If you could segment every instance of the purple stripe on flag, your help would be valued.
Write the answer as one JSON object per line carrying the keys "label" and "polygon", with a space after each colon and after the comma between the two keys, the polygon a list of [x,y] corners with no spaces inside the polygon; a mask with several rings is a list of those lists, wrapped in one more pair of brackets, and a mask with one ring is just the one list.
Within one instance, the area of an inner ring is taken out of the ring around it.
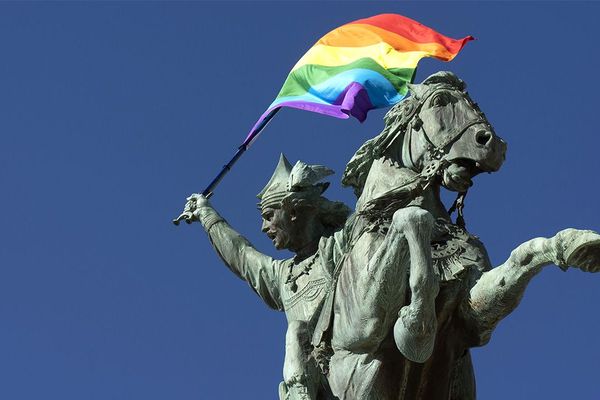
{"label": "purple stripe on flag", "polygon": [[371,102],[366,89],[358,82],[353,82],[352,84],[348,85],[333,104],[340,104],[341,110],[349,115],[353,116],[363,123],[366,118],[368,110],[375,108]]}
{"label": "purple stripe on flag", "polygon": [[287,107],[305,110],[343,119],[348,119],[350,115],[362,122],[366,119],[368,111],[374,108],[370,100],[366,90],[360,83],[354,82],[347,86],[344,90],[332,104],[324,104],[305,101],[286,101],[278,104],[274,107],[269,109],[261,116],[245,139],[244,144],[249,146],[256,139],[258,129],[263,121],[269,114],[272,110],[282,107]]}

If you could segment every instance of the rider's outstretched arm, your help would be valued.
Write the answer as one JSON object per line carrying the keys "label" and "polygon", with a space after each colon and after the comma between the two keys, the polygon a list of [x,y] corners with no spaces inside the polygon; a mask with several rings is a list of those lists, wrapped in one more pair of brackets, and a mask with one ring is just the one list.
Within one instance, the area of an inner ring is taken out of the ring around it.
{"label": "rider's outstretched arm", "polygon": [[283,309],[279,291],[279,263],[271,257],[256,250],[248,240],[233,229],[215,210],[205,198],[197,202],[198,206],[194,212],[194,216],[198,219],[204,228],[214,249],[230,270],[242,279],[248,282],[255,292],[272,308],[279,310]]}

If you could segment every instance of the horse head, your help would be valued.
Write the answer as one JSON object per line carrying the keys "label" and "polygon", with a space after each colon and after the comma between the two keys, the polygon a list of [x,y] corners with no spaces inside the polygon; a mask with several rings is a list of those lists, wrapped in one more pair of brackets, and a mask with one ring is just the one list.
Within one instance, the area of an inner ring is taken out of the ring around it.
{"label": "horse head", "polygon": [[411,185],[413,195],[415,189],[441,185],[450,190],[463,193],[472,185],[472,178],[482,172],[494,172],[500,168],[505,158],[506,144],[495,132],[483,113],[467,93],[465,83],[450,72],[439,72],[429,77],[420,84],[409,85],[411,96],[396,105],[385,116],[385,127],[382,133],[364,144],[349,163],[344,174],[343,183],[348,186],[353,186],[358,197],[357,208],[375,199],[389,195],[396,196],[405,188]]}
{"label": "horse head", "polygon": [[402,144],[402,158],[405,165],[414,170],[421,172],[431,161],[442,160],[448,165],[443,172],[441,182],[448,190],[463,192],[472,184],[471,178],[481,172],[495,172],[500,168],[505,158],[506,144],[500,137],[496,135],[493,128],[483,113],[465,90],[465,83],[450,72],[440,72],[428,78],[420,85],[411,85],[410,89],[413,94],[402,108],[408,123],[405,130],[405,139]]}

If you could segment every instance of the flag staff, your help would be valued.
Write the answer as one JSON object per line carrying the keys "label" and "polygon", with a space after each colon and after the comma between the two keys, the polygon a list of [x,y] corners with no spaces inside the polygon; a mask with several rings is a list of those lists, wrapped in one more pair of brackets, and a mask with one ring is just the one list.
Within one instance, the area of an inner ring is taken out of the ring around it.
{"label": "flag staff", "polygon": [[[236,152],[229,162],[225,164],[218,174],[203,191],[202,195],[209,199],[212,196],[215,188],[247,149],[255,139],[268,124],[275,115],[280,109],[279,107],[270,111],[251,132],[242,144],[238,148]],[[174,225],[179,225],[180,221],[185,219],[186,223],[192,223],[192,211],[184,210],[185,211],[172,221]]]}

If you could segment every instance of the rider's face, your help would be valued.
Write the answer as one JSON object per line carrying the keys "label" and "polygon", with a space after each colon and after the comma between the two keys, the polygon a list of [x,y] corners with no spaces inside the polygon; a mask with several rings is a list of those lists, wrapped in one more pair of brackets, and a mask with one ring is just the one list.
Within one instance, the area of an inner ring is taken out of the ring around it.
{"label": "rider's face", "polygon": [[262,225],[262,229],[272,241],[276,249],[289,249],[290,244],[291,217],[287,212],[280,208],[265,207],[261,212],[263,220]]}

